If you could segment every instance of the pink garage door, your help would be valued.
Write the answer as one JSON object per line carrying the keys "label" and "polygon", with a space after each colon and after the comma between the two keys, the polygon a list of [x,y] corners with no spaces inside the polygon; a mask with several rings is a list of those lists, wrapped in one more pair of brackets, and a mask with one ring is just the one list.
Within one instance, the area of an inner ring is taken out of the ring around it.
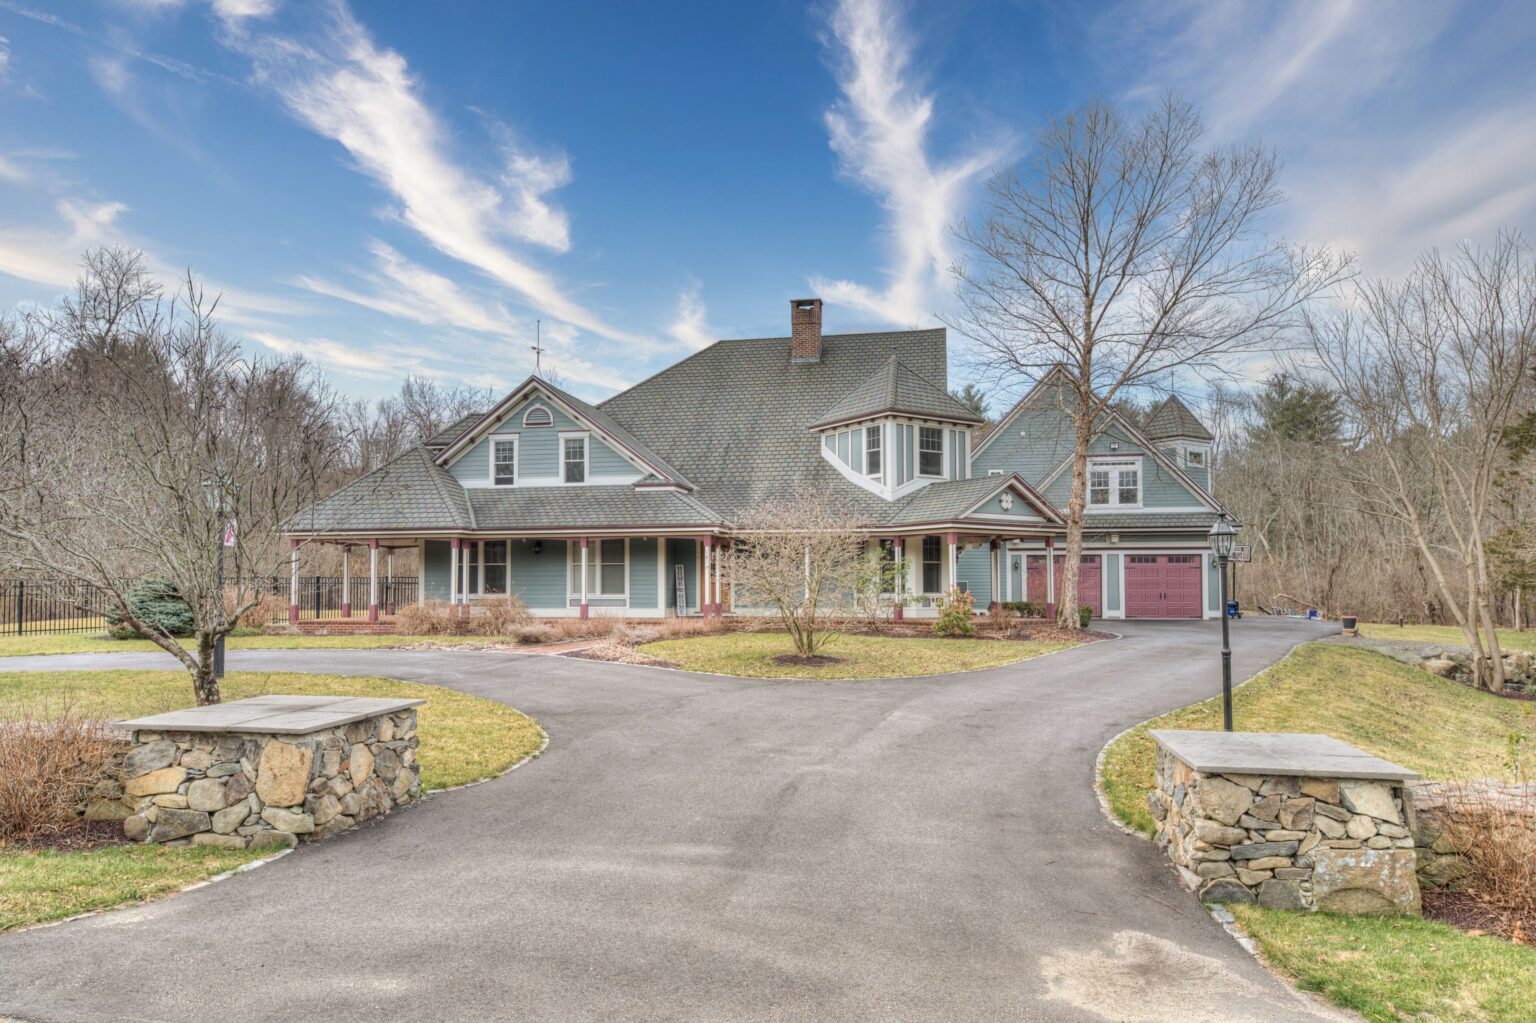
{"label": "pink garage door", "polygon": [[1201,617],[1202,611],[1201,556],[1193,555],[1127,555],[1125,568],[1127,617],[1172,618]]}
{"label": "pink garage door", "polygon": [[[1091,606],[1096,617],[1102,617],[1101,580],[1100,556],[1096,555],[1084,555],[1079,575],[1079,603]],[[1028,600],[1044,602],[1046,598],[1045,571],[1045,556],[1032,554],[1028,559]],[[1060,594],[1065,563],[1065,559],[1058,556],[1055,560],[1055,594]]]}

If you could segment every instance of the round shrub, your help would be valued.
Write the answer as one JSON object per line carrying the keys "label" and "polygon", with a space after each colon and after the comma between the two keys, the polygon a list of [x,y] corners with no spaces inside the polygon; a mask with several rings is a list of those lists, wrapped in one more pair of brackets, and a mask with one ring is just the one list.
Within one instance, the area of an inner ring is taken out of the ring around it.
{"label": "round shrub", "polygon": [[[167,581],[150,579],[134,584],[125,595],[129,610],[144,624],[175,637],[190,637],[194,631],[194,620],[191,607],[173,584]],[[142,634],[125,619],[116,608],[106,615],[110,635],[119,639],[139,638]]]}
{"label": "round shrub", "polygon": [[968,592],[953,587],[946,594],[939,607],[939,612],[933,627],[935,634],[942,637],[972,637],[976,632],[974,621],[974,597]]}

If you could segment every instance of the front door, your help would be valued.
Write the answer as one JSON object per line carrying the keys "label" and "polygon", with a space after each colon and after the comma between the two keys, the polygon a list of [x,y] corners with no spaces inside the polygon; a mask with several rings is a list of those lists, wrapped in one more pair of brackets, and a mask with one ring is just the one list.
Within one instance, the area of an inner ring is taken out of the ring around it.
{"label": "front door", "polygon": [[1018,601],[1024,599],[1024,571],[1023,566],[1024,556],[1020,554],[1011,554],[1009,560],[1010,570],[1008,593],[1010,600]]}

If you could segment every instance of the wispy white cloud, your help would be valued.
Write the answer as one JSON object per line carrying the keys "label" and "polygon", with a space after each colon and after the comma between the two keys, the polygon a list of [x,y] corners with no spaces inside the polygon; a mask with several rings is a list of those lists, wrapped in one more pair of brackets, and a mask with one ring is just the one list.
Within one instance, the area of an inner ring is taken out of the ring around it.
{"label": "wispy white cloud", "polygon": [[4,82],[9,77],[10,71],[10,46],[9,39],[4,36],[0,36],[0,82]]}
{"label": "wispy white cloud", "polygon": [[[1203,107],[1215,142],[1262,140],[1276,148],[1285,162],[1289,202],[1279,213],[1275,228],[1302,241],[1327,243],[1358,253],[1367,272],[1398,272],[1426,248],[1452,246],[1464,238],[1484,238],[1502,226],[1536,226],[1536,193],[1529,170],[1536,158],[1536,93],[1523,59],[1529,36],[1529,11],[1524,5],[1393,4],[1370,0],[1300,0],[1285,4],[1234,4],[1204,0],[1176,0],[1154,6],[1126,3],[1103,16],[1101,60],[1106,67],[1135,68],[1125,95],[1134,101],[1174,89]],[[1482,75],[1485,67],[1509,68],[1508,75]]]}
{"label": "wispy white cloud", "polygon": [[914,80],[912,43],[891,0],[840,0],[830,20],[836,74],[843,97],[825,115],[831,146],[838,155],[842,172],[877,197],[886,210],[889,259],[885,286],[877,288],[841,279],[812,278],[812,285],[828,300],[851,305],[892,323],[917,324],[933,317],[938,284],[954,261],[951,233],[979,176],[1002,157],[1005,146],[979,147],[948,160],[936,160],[929,152],[935,98]]}
{"label": "wispy white cloud", "polygon": [[246,19],[268,17],[275,13],[279,5],[279,0],[212,0],[212,7],[216,15],[224,21],[227,25],[237,23]]}
{"label": "wispy white cloud", "polygon": [[668,334],[683,345],[695,350],[701,349],[717,341],[716,332],[708,325],[706,308],[702,296],[702,283],[696,279],[679,294],[676,315],[667,329]]}
{"label": "wispy white cloud", "polygon": [[245,336],[278,355],[300,355],[324,368],[351,376],[377,381],[398,378],[403,375],[421,371],[426,367],[421,362],[403,357],[401,352],[392,352],[387,358],[372,346],[365,348],[320,336],[293,337],[268,331],[246,331]]}
{"label": "wispy white cloud", "polygon": [[[558,162],[514,152],[497,187],[459,163],[450,152],[448,133],[423,98],[403,56],[378,45],[340,1],[329,7],[325,25],[313,38],[304,40],[262,33],[247,20],[225,34],[227,44],[251,58],[259,81],[272,89],[295,116],[312,130],[341,144],[364,171],[399,202],[394,214],[444,254],[477,269],[512,290],[536,310],[610,340],[646,344],[646,338],[618,328],[577,300],[551,275],[507,247],[507,238],[533,241],[559,249],[566,242],[563,215],[556,216],[544,197],[567,173]],[[515,188],[506,179],[524,173]]]}
{"label": "wispy white cloud", "polygon": [[430,326],[447,326],[508,337],[526,338],[531,334],[530,325],[522,326],[504,309],[477,296],[471,296],[452,280],[411,261],[386,243],[376,240],[368,245],[374,258],[374,269],[358,275],[371,289],[362,291],[320,278],[302,275],[294,281],[300,286],[320,294],[350,302],[398,318]]}

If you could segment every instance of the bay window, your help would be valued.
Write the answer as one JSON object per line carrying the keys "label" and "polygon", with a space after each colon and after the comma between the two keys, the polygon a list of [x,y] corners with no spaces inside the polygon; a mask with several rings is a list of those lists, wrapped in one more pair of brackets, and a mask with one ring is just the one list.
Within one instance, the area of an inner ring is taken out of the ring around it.
{"label": "bay window", "polygon": [[941,477],[944,471],[943,462],[944,455],[943,432],[941,428],[924,426],[918,429],[918,465],[917,470],[919,476]]}

